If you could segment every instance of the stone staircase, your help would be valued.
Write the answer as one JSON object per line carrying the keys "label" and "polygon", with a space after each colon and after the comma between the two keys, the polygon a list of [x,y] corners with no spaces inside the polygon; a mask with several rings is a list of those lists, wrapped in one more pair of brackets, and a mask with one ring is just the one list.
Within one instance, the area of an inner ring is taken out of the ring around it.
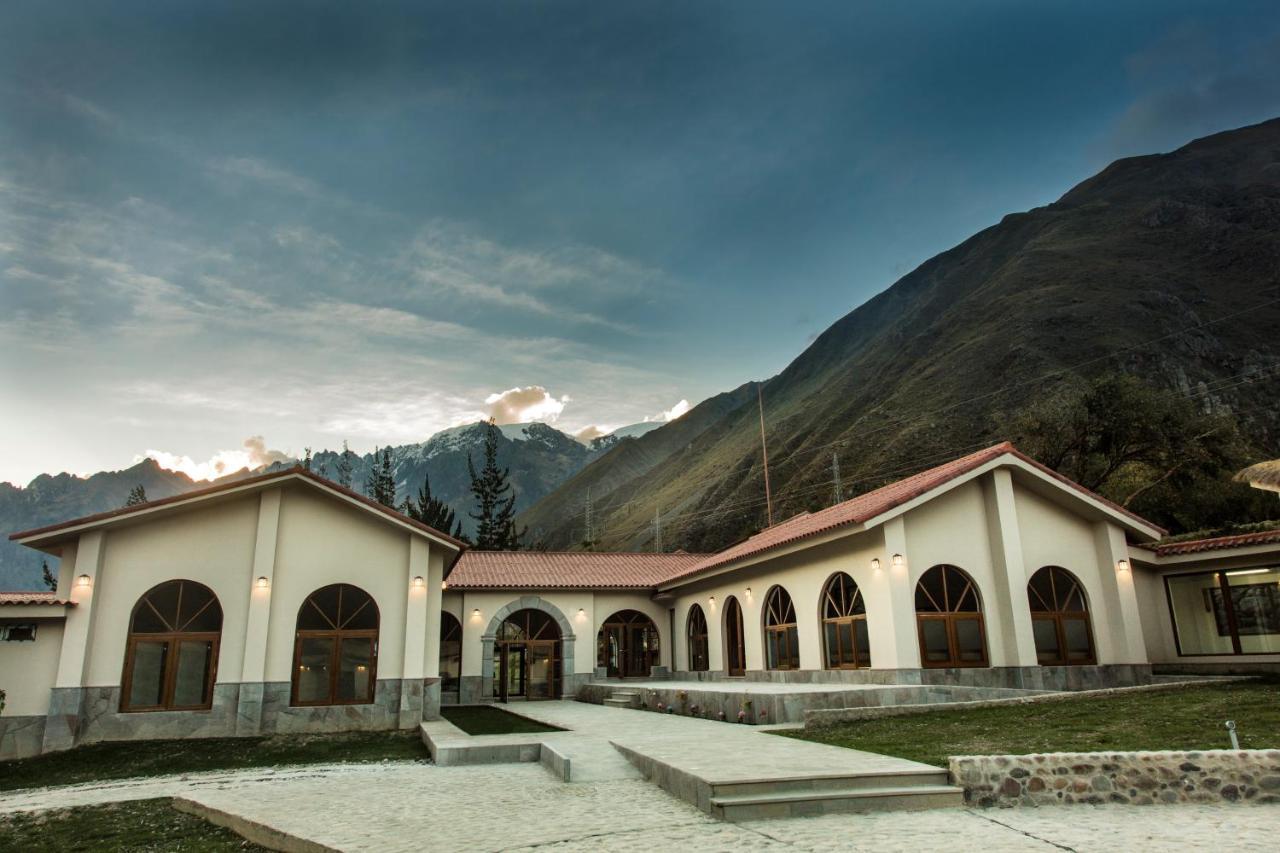
{"label": "stone staircase", "polygon": [[611,692],[609,696],[603,699],[602,703],[605,707],[638,709],[640,706],[640,696],[639,692],[634,690],[618,689]]}
{"label": "stone staircase", "polygon": [[836,813],[895,811],[955,807],[963,806],[963,789],[949,784],[948,772],[944,769],[912,770],[831,775],[827,774],[711,784],[708,811],[714,817],[729,821],[739,821]]}

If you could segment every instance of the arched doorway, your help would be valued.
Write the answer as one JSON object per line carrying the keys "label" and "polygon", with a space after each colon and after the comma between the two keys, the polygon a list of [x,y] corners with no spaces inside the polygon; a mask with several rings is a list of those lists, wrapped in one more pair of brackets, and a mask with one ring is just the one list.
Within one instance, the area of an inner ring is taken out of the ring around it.
{"label": "arched doorway", "polygon": [[964,571],[952,565],[937,565],[928,570],[917,584],[915,598],[922,666],[927,667],[984,667],[988,665],[982,609],[976,584]]}
{"label": "arched doorway", "polygon": [[860,590],[851,576],[843,572],[837,572],[828,582],[824,589],[822,600],[822,618],[824,633],[825,667],[829,669],[850,669],[870,666],[869,638],[865,604]]}
{"label": "arched doorway", "polygon": [[725,640],[726,674],[730,676],[745,676],[745,643],[743,617],[741,606],[734,596],[729,596],[725,603],[723,636]]}
{"label": "arched doorway", "polygon": [[598,633],[598,651],[597,666],[606,669],[608,677],[649,677],[653,666],[660,663],[659,636],[657,628],[649,617],[635,610],[624,610],[612,614],[604,623]]}
{"label": "arched doorway", "polygon": [[494,667],[494,698],[500,701],[550,699],[559,698],[561,692],[562,672],[561,632],[554,618],[541,610],[524,609],[512,613],[503,620],[495,634]]}
{"label": "arched doorway", "polygon": [[705,671],[709,670],[708,627],[704,612],[699,604],[694,604],[690,609],[687,621],[688,667],[690,671]]}
{"label": "arched doorway", "polygon": [[782,586],[774,586],[766,596],[764,612],[765,665],[768,670],[793,670],[799,668],[798,629],[794,605],[790,596]]}
{"label": "arched doorway", "polygon": [[1077,578],[1065,569],[1055,566],[1046,566],[1037,571],[1027,584],[1038,663],[1042,665],[1078,665],[1096,663],[1090,621],[1083,589]]}
{"label": "arched doorway", "polygon": [[459,689],[461,658],[462,628],[457,618],[449,611],[442,611],[441,616],[439,674],[441,681],[441,692],[457,693]]}

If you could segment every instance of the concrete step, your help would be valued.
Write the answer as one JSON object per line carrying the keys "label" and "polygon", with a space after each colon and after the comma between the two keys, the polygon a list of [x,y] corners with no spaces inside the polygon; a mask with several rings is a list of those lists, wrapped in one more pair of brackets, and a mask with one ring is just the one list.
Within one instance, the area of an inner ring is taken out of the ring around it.
{"label": "concrete step", "polygon": [[605,698],[602,702],[603,706],[607,707],[622,708],[632,708],[633,704],[631,700],[627,699],[620,699],[611,697],[609,698]]}
{"label": "concrete step", "polygon": [[616,690],[611,692],[610,696],[613,698],[624,698],[633,699],[638,698],[640,694],[638,691],[630,690]]}
{"label": "concrete step", "polygon": [[842,774],[816,774],[805,776],[772,778],[724,783],[712,783],[711,797],[756,796],[824,791],[863,791],[881,789],[933,788],[949,786],[949,771],[939,768],[932,771],[907,770],[895,772],[885,772]]}
{"label": "concrete step", "polygon": [[957,787],[946,785],[888,787],[861,789],[835,789],[713,796],[710,801],[712,816],[729,821],[741,821],[776,818],[809,816],[823,814],[915,810],[963,806],[963,790]]}

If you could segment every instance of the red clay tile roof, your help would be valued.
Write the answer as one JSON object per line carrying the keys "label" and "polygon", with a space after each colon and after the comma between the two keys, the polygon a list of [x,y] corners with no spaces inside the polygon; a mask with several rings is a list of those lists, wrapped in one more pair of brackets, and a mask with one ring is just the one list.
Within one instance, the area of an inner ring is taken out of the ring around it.
{"label": "red clay tile roof", "polygon": [[707,556],[702,554],[670,553],[564,552],[542,552],[536,551],[502,552],[469,550],[460,557],[448,579],[449,589],[497,589],[534,588],[595,589],[606,588],[629,589],[652,589],[669,576],[681,573]]}
{"label": "red clay tile roof", "polygon": [[772,550],[797,541],[839,528],[863,523],[947,483],[1004,455],[1012,455],[1066,486],[1094,499],[1148,527],[1165,532],[1139,516],[1109,501],[1018,451],[1012,443],[1006,441],[924,471],[847,501],[814,513],[803,513],[765,530],[716,554],[711,555],[680,573],[666,578],[663,583],[676,580]]}
{"label": "red clay tile roof", "polygon": [[76,602],[68,600],[61,600],[56,598],[56,592],[50,591],[17,591],[15,592],[0,592],[0,605],[46,605],[75,606]]}
{"label": "red clay tile roof", "polygon": [[1152,550],[1159,556],[1168,556],[1204,552],[1244,546],[1280,543],[1280,529],[1266,531],[1168,543],[1155,545]]}
{"label": "red clay tile roof", "polygon": [[127,516],[140,512],[193,499],[197,499],[246,486],[254,486],[276,479],[296,476],[355,500],[369,508],[404,524],[416,528],[460,549],[464,549],[467,545],[450,536],[361,494],[318,475],[299,466],[288,469],[257,475],[138,504],[119,508],[42,527],[9,534],[9,540],[17,540]]}

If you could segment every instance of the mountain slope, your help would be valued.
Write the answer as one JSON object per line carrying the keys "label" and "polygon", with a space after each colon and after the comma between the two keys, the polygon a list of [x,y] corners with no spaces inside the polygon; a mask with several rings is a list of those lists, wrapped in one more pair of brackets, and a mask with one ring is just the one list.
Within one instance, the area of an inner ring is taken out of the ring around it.
{"label": "mountain slope", "polygon": [[[783,371],[763,385],[776,520],[832,501],[832,453],[837,451],[847,496],[1003,436],[1004,419],[1072,377],[1120,370],[1191,396],[1213,411],[1234,413],[1260,453],[1280,453],[1280,397],[1277,393],[1280,240],[1280,119],[1196,141],[1172,153],[1120,160],[1048,206],[1013,215],[933,258],[833,325]],[[570,546],[580,534],[585,485],[591,483],[599,548],[646,548],[653,542],[655,511],[662,511],[664,544],[695,550],[717,549],[766,524],[756,406],[732,408],[655,464],[634,468],[619,448],[603,456],[526,513],[525,518],[562,519],[543,533],[551,547]],[[657,447],[673,423],[643,437]]]}

